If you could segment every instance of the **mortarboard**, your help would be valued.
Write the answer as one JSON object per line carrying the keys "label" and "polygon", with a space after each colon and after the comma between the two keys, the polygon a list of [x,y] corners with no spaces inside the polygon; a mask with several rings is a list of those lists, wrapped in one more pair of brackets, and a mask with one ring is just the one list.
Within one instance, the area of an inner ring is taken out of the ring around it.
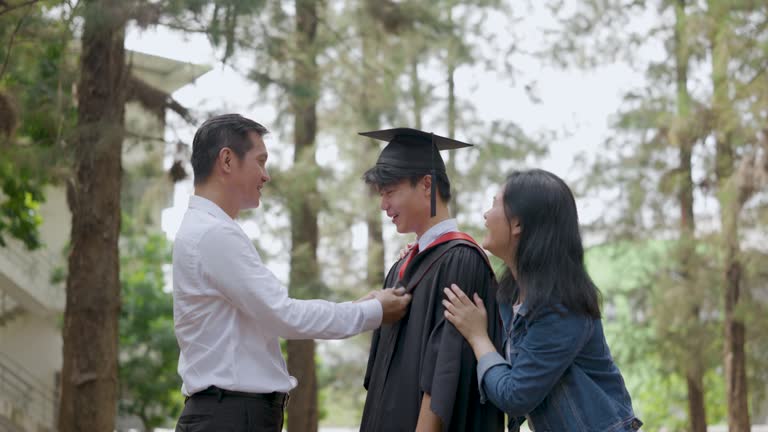
{"label": "mortarboard", "polygon": [[395,128],[360,133],[360,135],[383,141],[388,143],[379,155],[376,165],[389,167],[407,171],[417,175],[430,173],[432,177],[431,190],[431,216],[434,217],[436,213],[436,172],[446,173],[445,165],[439,153],[440,150],[452,150],[472,146],[472,144],[465,143],[460,141],[411,128]]}

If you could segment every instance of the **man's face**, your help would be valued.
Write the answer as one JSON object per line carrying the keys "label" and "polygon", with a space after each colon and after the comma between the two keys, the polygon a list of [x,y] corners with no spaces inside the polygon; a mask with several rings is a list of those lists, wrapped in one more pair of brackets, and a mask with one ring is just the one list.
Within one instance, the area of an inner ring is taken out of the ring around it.
{"label": "man's face", "polygon": [[422,232],[430,218],[430,189],[425,183],[424,178],[412,186],[410,179],[405,179],[396,184],[380,187],[379,192],[381,199],[381,208],[396,226],[398,233]]}
{"label": "man's face", "polygon": [[255,208],[260,205],[261,189],[270,179],[266,166],[268,155],[267,149],[261,136],[254,132],[250,132],[248,136],[252,143],[252,148],[244,155],[242,159],[235,157],[232,163],[232,169],[231,184],[233,192],[238,196],[241,210]]}

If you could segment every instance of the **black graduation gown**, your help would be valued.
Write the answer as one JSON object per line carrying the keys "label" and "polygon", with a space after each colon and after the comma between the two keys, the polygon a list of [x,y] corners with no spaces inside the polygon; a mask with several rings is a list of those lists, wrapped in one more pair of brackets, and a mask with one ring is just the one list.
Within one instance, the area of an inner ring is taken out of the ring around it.
{"label": "black graduation gown", "polygon": [[402,281],[398,280],[399,270],[406,260],[401,260],[391,268],[385,282],[385,287],[406,286],[413,296],[409,311],[402,320],[393,325],[385,325],[374,332],[364,385],[368,391],[360,430],[366,432],[413,432],[417,424],[422,397],[425,392],[431,395],[431,410],[441,418],[444,431],[503,431],[503,413],[489,401],[481,405],[476,374],[477,362],[470,346],[452,324],[444,318],[443,289],[456,282],[470,297],[476,292],[483,298],[489,317],[489,333],[498,350],[501,345],[502,330],[496,300],[496,281],[482,249],[465,240],[452,240],[425,250],[415,257],[405,270]]}

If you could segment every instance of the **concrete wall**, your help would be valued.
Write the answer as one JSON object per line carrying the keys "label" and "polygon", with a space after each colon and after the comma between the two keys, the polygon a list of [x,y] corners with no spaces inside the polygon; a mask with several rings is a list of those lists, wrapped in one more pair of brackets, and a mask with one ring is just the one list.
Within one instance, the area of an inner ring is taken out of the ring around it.
{"label": "concrete wall", "polygon": [[2,341],[2,355],[6,357],[25,370],[26,374],[32,377],[39,383],[52,389],[56,387],[56,373],[60,371],[62,360],[62,342],[60,329],[58,324],[29,313],[24,313],[0,328],[0,341]]}
{"label": "concrete wall", "polygon": [[57,383],[62,361],[62,341],[59,328],[56,323],[31,313],[24,313],[0,328],[0,340],[2,344],[0,355],[0,384],[3,390],[0,396],[0,405],[5,408],[1,410],[0,416],[4,416],[26,431],[55,430],[58,387]]}
{"label": "concrete wall", "polygon": [[66,188],[62,185],[52,185],[45,188],[44,192],[45,196],[45,202],[41,205],[40,212],[43,220],[40,230],[40,236],[44,243],[44,246],[52,256],[59,258],[65,264],[64,248],[68,245],[71,231],[71,217],[66,199]]}

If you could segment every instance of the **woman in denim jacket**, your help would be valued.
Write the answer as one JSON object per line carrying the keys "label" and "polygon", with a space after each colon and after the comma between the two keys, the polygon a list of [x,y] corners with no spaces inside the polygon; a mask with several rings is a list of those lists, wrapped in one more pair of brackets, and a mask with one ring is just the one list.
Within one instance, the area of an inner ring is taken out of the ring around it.
{"label": "woman in denim jacket", "polygon": [[492,208],[485,214],[487,233],[482,246],[505,262],[507,270],[500,282],[499,305],[506,336],[503,346],[503,356],[496,351],[486,332],[486,313],[481,299],[476,295],[473,302],[455,285],[446,289],[445,316],[469,342],[478,360],[478,378],[481,397],[488,399],[510,416],[509,431],[517,431],[525,419],[535,432],[594,431],[636,431],[643,423],[635,417],[624,381],[612,358],[604,336],[599,305],[599,291],[585,270],[575,202],[569,187],[554,174],[541,170],[514,172],[495,197]]}

